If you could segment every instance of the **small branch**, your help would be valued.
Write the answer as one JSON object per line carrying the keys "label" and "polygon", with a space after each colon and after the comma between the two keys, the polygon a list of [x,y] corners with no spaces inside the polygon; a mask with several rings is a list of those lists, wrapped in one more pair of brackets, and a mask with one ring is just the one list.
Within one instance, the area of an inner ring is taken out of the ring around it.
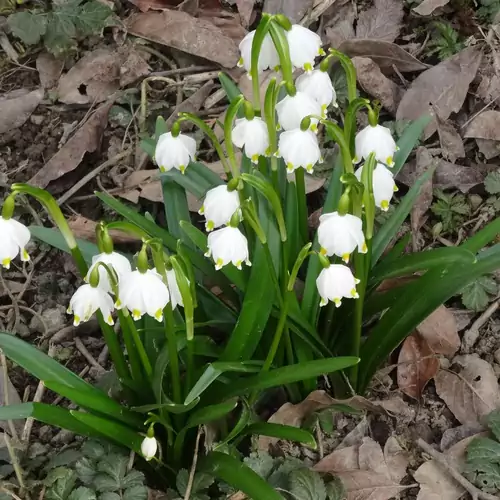
{"label": "small branch", "polygon": [[500,298],[497,298],[474,322],[464,335],[462,342],[464,352],[468,352],[472,348],[478,339],[480,333],[480,329],[489,319],[497,310],[500,306]]}
{"label": "small branch", "polygon": [[199,426],[195,444],[195,449],[191,468],[184,498],[184,500],[189,500],[190,498],[194,480],[198,458],[199,447],[199,443],[202,433],[203,433],[202,426]]}
{"label": "small branch", "polygon": [[85,358],[90,364],[100,372],[101,372],[105,371],[103,367],[98,363],[92,355],[87,349],[79,337],[75,337],[74,342],[75,340],[75,346],[78,350]]}

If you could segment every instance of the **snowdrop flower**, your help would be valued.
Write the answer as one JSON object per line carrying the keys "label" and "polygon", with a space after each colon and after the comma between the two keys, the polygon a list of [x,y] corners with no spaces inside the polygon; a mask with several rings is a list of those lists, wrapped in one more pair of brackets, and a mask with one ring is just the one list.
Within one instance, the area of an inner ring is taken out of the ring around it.
{"label": "snowdrop flower", "polygon": [[287,168],[287,172],[290,173],[301,167],[307,170],[307,172],[311,173],[316,163],[323,161],[320,150],[317,137],[311,130],[304,130],[297,128],[281,133],[279,140],[279,153],[283,158]]}
{"label": "snowdrop flower", "polygon": [[[375,201],[375,205],[385,211],[389,210],[389,204],[394,192],[398,191],[392,172],[382,164],[378,163],[374,170],[372,175],[373,179],[373,192]],[[355,175],[361,181],[363,167],[356,170]]]}
{"label": "snowdrop flower", "polygon": [[4,268],[9,269],[11,261],[20,254],[21,261],[29,261],[29,256],[25,248],[30,239],[30,231],[25,225],[12,218],[5,218],[0,215],[0,233],[2,237],[0,244],[0,263]]}
{"label": "snowdrop flower", "polygon": [[240,202],[237,190],[230,191],[226,183],[209,190],[206,194],[205,199],[199,213],[205,215],[206,220],[205,225],[206,230],[209,232],[218,227],[229,224],[232,216],[240,207]]}
{"label": "snowdrop flower", "polygon": [[258,163],[259,156],[269,154],[269,136],[266,122],[259,117],[255,117],[252,119],[243,118],[235,120],[235,125],[232,132],[232,141],[238,148],[242,149],[244,148],[245,155],[254,163]]}
{"label": "snowdrop flower", "polygon": [[332,264],[328,267],[323,269],[320,273],[316,281],[317,286],[321,299],[320,306],[324,306],[330,301],[334,302],[336,307],[340,307],[342,298],[359,298],[356,288],[356,284],[360,281],[354,277],[349,267],[341,264]]}
{"label": "snowdrop flower", "polygon": [[167,283],[170,295],[172,309],[176,309],[177,305],[184,307],[182,296],[178,284],[174,269],[166,270]]}
{"label": "snowdrop flower", "polygon": [[315,58],[320,55],[324,55],[324,51],[321,49],[322,43],[320,36],[308,29],[297,24],[292,26],[290,30],[285,32],[286,34],[289,46],[292,65],[297,68],[302,68],[308,72],[311,72],[314,65]]}
{"label": "snowdrop flower", "polygon": [[163,310],[170,300],[169,290],[156,270],[149,269],[144,272],[136,270],[124,276],[120,284],[119,291],[119,297],[115,304],[117,310],[125,307],[130,311],[134,320],[139,320],[145,313],[161,322],[163,318]]}
{"label": "snowdrop flower", "polygon": [[[131,272],[131,265],[128,259],[119,253],[113,251],[109,253],[104,252],[92,257],[92,263],[85,278],[85,281],[89,281],[91,273],[100,262],[109,266],[115,271],[119,282],[125,275]],[[108,273],[104,266],[99,266],[99,282],[98,286],[108,293],[113,293],[112,287],[110,282]]]}
{"label": "snowdrop flower", "polygon": [[350,255],[357,247],[360,253],[367,253],[367,248],[362,227],[362,221],[360,218],[350,214],[341,215],[337,212],[320,215],[320,222],[318,230],[318,240],[321,247],[321,254],[330,256],[335,255],[342,258],[348,264]]}
{"label": "snowdrop flower", "polygon": [[196,153],[196,141],[192,138],[181,133],[175,135],[171,132],[160,135],[156,147],[154,159],[158,166],[161,172],[167,172],[173,169],[180,170],[183,174],[189,162],[195,159]]}
{"label": "snowdrop flower", "polygon": [[102,288],[88,284],[84,284],[78,288],[70,300],[69,306],[67,310],[67,314],[74,314],[74,326],[78,326],[82,321],[87,322],[96,311],[100,310],[106,323],[110,325],[114,324],[111,313],[114,311],[113,300],[109,294]]}
{"label": "snowdrop flower", "polygon": [[355,157],[354,162],[359,163],[363,159],[367,159],[371,153],[374,153],[377,161],[385,164],[391,168],[394,164],[393,157],[398,148],[393,138],[389,129],[380,125],[369,125],[356,134],[355,141]]}
{"label": "snowdrop flower", "polygon": [[146,461],[150,461],[156,455],[158,446],[157,441],[154,437],[150,437],[146,436],[141,444],[141,452]]}
{"label": "snowdrop flower", "polygon": [[310,73],[304,73],[297,78],[295,83],[297,90],[303,92],[320,104],[322,112],[322,116],[325,116],[327,108],[331,105],[337,108],[336,97],[336,93],[329,75],[318,68]]}
{"label": "snowdrop flower", "polygon": [[[309,115],[321,115],[322,112],[320,104],[311,97],[302,91],[298,90],[294,96],[288,95],[276,105],[276,109],[278,116],[278,120],[281,126],[285,130],[290,130],[300,128],[301,122],[303,118]],[[317,118],[311,118],[311,129],[315,130],[317,126],[318,120]]]}
{"label": "snowdrop flower", "polygon": [[[270,35],[268,32],[265,36],[260,52],[258,62],[258,69],[259,73],[269,68],[274,69],[279,66],[279,57]],[[253,39],[255,34],[255,30],[248,33],[239,44],[239,48],[241,56],[238,62],[238,67],[244,67],[249,75],[251,71],[251,54]]]}
{"label": "snowdrop flower", "polygon": [[220,270],[224,266],[231,262],[236,267],[241,270],[243,261],[248,266],[252,266],[249,258],[248,243],[247,238],[243,235],[239,229],[235,227],[228,226],[210,233],[208,236],[208,249],[204,256],[213,258],[216,270]]}

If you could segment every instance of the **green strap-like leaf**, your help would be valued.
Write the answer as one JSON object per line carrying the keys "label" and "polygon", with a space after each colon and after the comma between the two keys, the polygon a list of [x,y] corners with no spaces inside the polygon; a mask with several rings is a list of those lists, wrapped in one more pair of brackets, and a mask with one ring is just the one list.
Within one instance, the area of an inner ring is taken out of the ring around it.
{"label": "green strap-like leaf", "polygon": [[245,434],[252,435],[260,435],[272,437],[284,440],[294,441],[302,443],[309,447],[316,449],[317,445],[316,441],[313,435],[307,430],[292,426],[266,422],[257,422],[246,427]]}

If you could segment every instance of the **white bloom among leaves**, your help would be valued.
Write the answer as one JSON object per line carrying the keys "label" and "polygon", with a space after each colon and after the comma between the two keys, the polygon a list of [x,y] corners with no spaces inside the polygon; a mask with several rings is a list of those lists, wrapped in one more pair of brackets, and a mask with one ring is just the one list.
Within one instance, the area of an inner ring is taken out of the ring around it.
{"label": "white bloom among leaves", "polygon": [[74,315],[74,326],[78,326],[82,322],[87,322],[97,310],[100,310],[106,323],[110,325],[114,324],[112,313],[114,309],[113,300],[109,294],[104,289],[97,286],[95,287],[90,284],[84,284],[78,288],[70,300],[69,306],[66,313]]}
{"label": "white bloom among leaves", "polygon": [[29,261],[29,256],[25,248],[30,239],[30,232],[26,226],[12,218],[5,218],[0,215],[0,232],[2,239],[0,246],[0,263],[4,268],[9,269],[11,261],[20,254],[21,261]]}
{"label": "white bloom among leaves", "polygon": [[[258,65],[258,71],[259,73],[269,68],[274,69],[279,66],[279,56],[268,32],[265,37],[259,54]],[[244,67],[249,74],[251,70],[251,55],[252,45],[255,33],[255,30],[248,33],[239,44],[239,48],[241,56],[238,62],[238,67]]]}
{"label": "white bloom among leaves", "polygon": [[[131,265],[128,259],[119,253],[113,251],[109,253],[104,252],[92,257],[92,263],[86,276],[85,281],[88,281],[91,273],[100,262],[109,266],[115,271],[119,282],[127,274],[131,272]],[[98,286],[109,293],[113,293],[112,287],[110,282],[108,273],[104,266],[99,266],[99,282]]]}
{"label": "white bloom among leaves", "polygon": [[237,147],[244,150],[246,156],[254,163],[258,163],[259,156],[266,155],[269,153],[269,136],[267,126],[264,120],[259,117],[255,117],[252,119],[243,118],[235,120],[235,125],[232,134],[232,141]]}
{"label": "white bloom among leaves", "polygon": [[221,226],[229,224],[232,216],[240,207],[239,195],[237,190],[229,191],[226,183],[209,190],[206,194],[205,199],[199,213],[205,215],[206,220],[205,225],[206,230],[210,231]]}
{"label": "white bloom among leaves", "polygon": [[317,69],[309,73],[305,73],[299,76],[296,80],[296,89],[308,95],[321,105],[322,112],[322,116],[324,116],[327,108],[331,105],[337,108],[336,97],[336,93],[330,77],[327,72]]}
{"label": "white bloom among leaves", "polygon": [[238,228],[228,226],[212,232],[208,235],[208,241],[207,243],[208,249],[205,256],[210,257],[214,260],[216,270],[220,269],[231,262],[236,267],[241,270],[242,264],[251,265],[249,258],[248,243],[247,239]]}
{"label": "white bloom among leaves", "polygon": [[[276,105],[276,109],[279,123],[284,130],[290,130],[300,128],[301,122],[306,116],[311,115],[321,116],[322,111],[320,104],[307,94],[298,90],[294,96],[288,95]],[[317,118],[311,118],[311,129],[315,130],[317,126],[318,120]]]}
{"label": "white bloom among leaves", "polygon": [[342,258],[346,263],[349,262],[350,254],[357,248],[360,253],[367,253],[367,248],[362,226],[362,221],[360,218],[350,214],[341,215],[337,212],[324,214],[319,218],[320,222],[318,230],[318,240],[321,247],[321,254],[330,256],[335,255]]}
{"label": "white bloom among leaves", "polygon": [[292,26],[290,30],[286,31],[292,65],[297,68],[301,68],[309,72],[313,70],[314,62],[316,57],[324,54],[324,51],[321,49],[322,43],[320,36],[305,27],[296,24]]}
{"label": "white bloom among leaves", "polygon": [[166,271],[167,283],[170,295],[170,298],[172,309],[176,309],[177,305],[184,307],[182,296],[178,285],[176,276],[175,271],[172,269]]}
{"label": "white bloom among leaves", "polygon": [[155,270],[148,269],[144,273],[138,270],[133,271],[123,277],[119,287],[119,297],[115,304],[117,310],[125,307],[130,311],[134,320],[139,320],[145,313],[154,318],[160,322],[163,318],[163,310],[170,300],[169,290],[163,281],[159,273]]}
{"label": "white bloom among leaves", "polygon": [[141,444],[141,452],[146,461],[149,461],[153,459],[157,452],[158,445],[155,437],[150,437],[146,436],[143,440]]}
{"label": "white bloom among leaves", "polygon": [[332,301],[336,307],[340,307],[343,298],[360,298],[356,290],[356,285],[360,282],[353,275],[349,267],[341,264],[332,264],[328,267],[323,269],[320,273],[316,281],[319,294],[321,298],[320,306],[326,305],[328,301]]}
{"label": "white bloom among leaves", "polygon": [[321,155],[317,137],[311,130],[303,130],[298,128],[281,133],[279,140],[279,153],[282,157],[286,165],[288,173],[290,173],[301,167],[305,169],[310,173],[316,164],[323,161]]}
{"label": "white bloom among leaves", "polygon": [[194,160],[196,155],[196,141],[192,138],[181,133],[175,136],[170,132],[161,134],[157,142],[154,159],[161,172],[166,172],[172,169],[176,169],[184,172],[190,161]]}
{"label": "white bloom among leaves", "polygon": [[392,167],[394,163],[393,157],[398,148],[393,138],[389,129],[380,125],[369,125],[356,134],[355,141],[355,164],[363,159],[367,159],[371,153],[374,153],[377,161]]}
{"label": "white bloom among leaves", "polygon": [[[373,192],[375,201],[375,205],[383,211],[387,211],[389,208],[389,204],[394,193],[398,191],[392,172],[382,164],[378,163],[375,168],[372,175],[373,181]],[[356,170],[355,175],[361,181],[363,167]]]}

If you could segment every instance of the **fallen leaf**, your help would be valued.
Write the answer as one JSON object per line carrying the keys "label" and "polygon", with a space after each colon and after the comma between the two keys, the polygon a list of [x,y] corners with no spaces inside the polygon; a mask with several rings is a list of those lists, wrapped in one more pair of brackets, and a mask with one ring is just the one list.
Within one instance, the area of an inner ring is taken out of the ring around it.
{"label": "fallen leaf", "polygon": [[50,52],[41,52],[36,59],[36,66],[39,76],[41,86],[45,89],[50,89],[56,86],[64,67],[64,58],[55,58]]}
{"label": "fallen leaf", "polygon": [[[362,444],[363,440],[369,431],[370,427],[368,419],[364,416],[361,420],[355,427],[355,428],[351,431],[342,439],[341,443],[337,446],[336,450],[340,450],[346,448],[351,448],[355,446],[359,446]],[[357,466],[354,468],[358,468]]]}
{"label": "fallen leaf", "polygon": [[402,448],[396,437],[390,436],[387,440],[384,446],[384,454],[385,462],[392,478],[397,482],[401,482],[407,474],[407,469],[409,462],[409,455],[407,451]]}
{"label": "fallen leaf", "polygon": [[314,0],[265,0],[263,8],[263,12],[274,14],[282,14],[289,18],[292,23],[298,23],[304,16],[314,5]]}
{"label": "fallen leaf", "polygon": [[209,60],[220,64],[225,67],[230,68],[235,67],[239,57],[239,53],[237,43],[211,22],[204,19],[195,18],[184,12],[169,10],[161,12],[148,12],[132,14],[126,21],[126,26],[129,33]]}
{"label": "fallen leaf", "polygon": [[[415,79],[399,104],[396,116],[397,120],[414,120],[427,113],[431,113],[434,107],[442,120],[446,120],[452,112],[459,112],[467,95],[469,86],[476,74],[481,61],[482,52],[474,47],[469,47],[422,73]],[[426,128],[424,134],[425,138],[430,137],[436,130],[436,121],[434,118]]]}
{"label": "fallen leaf", "polygon": [[417,7],[413,8],[413,12],[423,16],[428,16],[434,12],[435,10],[448,4],[451,0],[423,0]]}
{"label": "fallen leaf", "polygon": [[[425,216],[433,200],[433,179],[431,176],[421,188],[416,200],[411,209],[411,221],[412,241],[414,252],[419,250],[417,243],[418,235],[420,229],[426,221],[426,217]],[[424,171],[428,169],[433,164],[433,160],[430,154],[426,148],[421,147],[417,149],[416,158],[417,169]]]}
{"label": "fallen leaf", "polygon": [[42,100],[44,96],[44,89],[38,89],[30,92],[25,89],[19,89],[0,96],[0,116],[2,117],[0,121],[0,135],[18,128],[24,124]]}
{"label": "fallen leaf", "polygon": [[394,65],[400,72],[412,72],[425,70],[429,67],[421,62],[398,45],[390,42],[374,39],[354,39],[348,40],[341,43],[338,50],[352,57],[358,56],[371,58],[382,70],[391,71]]}
{"label": "fallen leaf", "polygon": [[465,151],[462,138],[453,125],[450,120],[443,120],[436,114],[436,124],[443,157],[449,161],[454,162],[459,158],[465,158]]}
{"label": "fallen leaf", "polygon": [[431,350],[435,353],[450,357],[454,356],[460,347],[461,342],[459,336],[457,323],[454,315],[447,307],[441,305],[424,320],[417,328],[418,333],[426,340]]}
{"label": "fallen leaf", "polygon": [[325,27],[325,36],[327,40],[333,48],[338,48],[342,42],[355,38],[355,31],[353,26],[354,22],[357,18],[357,14],[352,1],[340,6],[335,5],[335,8],[332,19],[329,20]]}
{"label": "fallen leaf", "polygon": [[440,364],[434,353],[425,339],[419,335],[414,333],[405,339],[400,351],[398,359],[397,378],[398,385],[402,392],[415,399],[419,400],[426,385],[438,372]]}
{"label": "fallen leaf", "polygon": [[475,138],[491,140],[500,141],[500,112],[493,110],[486,110],[475,117],[466,128],[464,136],[470,138]]}
{"label": "fallen leaf", "polygon": [[75,169],[80,163],[85,153],[96,151],[100,146],[103,133],[106,127],[108,112],[112,105],[112,100],[101,105],[90,117],[73,136],[28,182],[29,184],[44,188],[52,181]]}
{"label": "fallen leaf", "polygon": [[236,5],[242,21],[243,27],[248,27],[250,24],[253,11],[255,3],[255,0],[235,0]]}
{"label": "fallen leaf", "polygon": [[459,442],[471,436],[475,436],[483,431],[484,431],[484,426],[477,424],[471,425],[462,425],[454,428],[446,429],[443,433],[440,443],[440,447],[442,452],[444,452]]}
{"label": "fallen leaf", "polygon": [[[75,215],[68,220],[68,224],[75,237],[89,241],[95,242],[96,238],[95,231],[97,224],[95,221],[86,218],[80,215]],[[124,232],[117,230],[109,230],[110,234],[116,244],[123,244],[136,242],[140,241],[140,237]]]}
{"label": "fallen leaf", "polygon": [[360,468],[358,459],[359,455],[359,445],[358,445],[337,449],[320,460],[312,469],[318,472],[329,473],[332,471],[338,472],[347,471]]}
{"label": "fallen leaf", "polygon": [[145,12],[149,10],[165,10],[171,8],[172,6],[176,6],[182,2],[182,0],[129,0],[129,2],[136,6],[140,11]]}
{"label": "fallen leaf", "polygon": [[453,359],[453,363],[461,367],[460,373],[441,370],[435,378],[436,390],[439,397],[444,400],[448,407],[459,421],[463,424],[480,424],[482,418],[500,406],[500,393],[497,378],[493,369],[490,364],[475,354],[458,356]]}
{"label": "fallen leaf", "polygon": [[480,83],[475,93],[478,97],[488,103],[495,101],[500,97],[500,77],[495,74],[490,75],[483,75]]}
{"label": "fallen leaf", "polygon": [[364,91],[381,102],[382,106],[392,113],[395,114],[400,101],[402,97],[403,91],[398,85],[388,78],[381,72],[380,68],[374,61],[369,58],[359,57],[354,57],[352,61],[355,67],[359,85],[361,86]]}
{"label": "fallen leaf", "polygon": [[403,3],[398,0],[374,0],[374,6],[360,13],[357,23],[356,32],[356,37],[359,38],[381,40],[389,42],[393,42],[399,35],[402,26],[403,14]]}
{"label": "fallen leaf", "polygon": [[487,160],[494,158],[500,155],[500,142],[498,141],[483,139],[476,139],[476,143],[480,152],[484,155]]}

